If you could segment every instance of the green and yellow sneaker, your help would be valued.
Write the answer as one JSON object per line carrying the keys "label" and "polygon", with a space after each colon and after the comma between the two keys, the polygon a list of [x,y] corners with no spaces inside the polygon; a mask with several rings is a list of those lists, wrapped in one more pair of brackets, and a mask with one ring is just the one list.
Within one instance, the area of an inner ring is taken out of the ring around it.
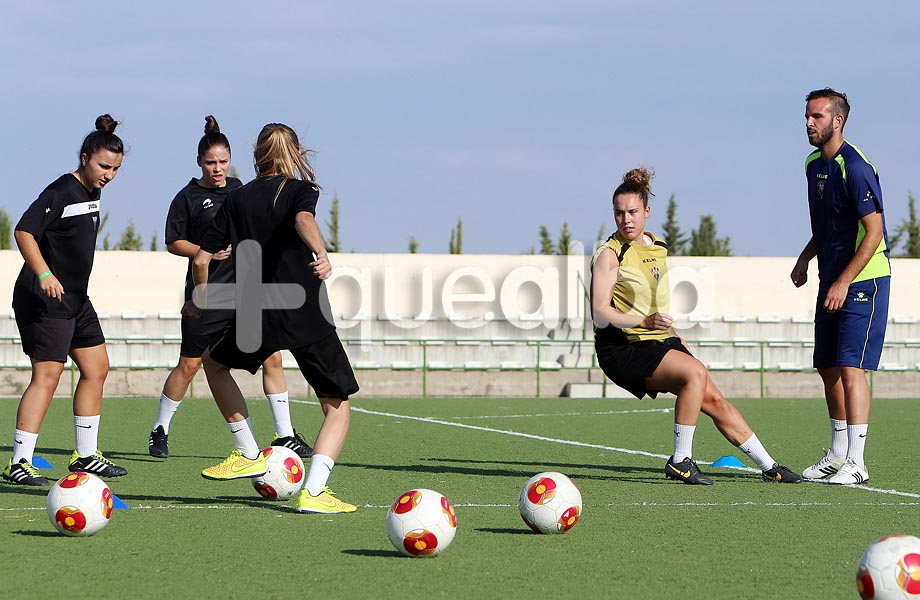
{"label": "green and yellow sneaker", "polygon": [[111,462],[108,458],[104,457],[101,451],[97,450],[94,454],[86,457],[80,457],[76,450],[72,455],[68,468],[69,472],[86,472],[101,477],[108,478],[125,476],[128,472],[126,469]]}
{"label": "green and yellow sneaker", "polygon": [[357,508],[356,506],[337,499],[329,487],[324,487],[321,493],[316,496],[311,496],[307,489],[302,489],[299,499],[298,506],[296,510],[300,513],[319,513],[324,514],[347,513],[355,512]]}
{"label": "green and yellow sneaker", "polygon": [[19,462],[14,464],[10,458],[8,466],[2,473],[2,478],[8,482],[16,485],[39,486],[37,487],[48,486],[50,482],[46,478],[41,475],[40,471],[23,457]]}
{"label": "green and yellow sneaker", "polygon": [[265,458],[261,452],[257,456],[255,459],[250,459],[244,456],[240,450],[233,450],[229,457],[219,464],[204,469],[201,474],[203,478],[214,480],[230,480],[242,478],[249,478],[264,475],[267,469]]}

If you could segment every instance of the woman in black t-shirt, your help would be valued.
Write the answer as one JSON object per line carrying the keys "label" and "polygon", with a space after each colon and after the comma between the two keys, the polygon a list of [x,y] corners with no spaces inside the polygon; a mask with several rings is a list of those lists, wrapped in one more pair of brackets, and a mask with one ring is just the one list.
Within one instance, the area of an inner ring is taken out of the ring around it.
{"label": "woman in black t-shirt", "polygon": [[[169,253],[189,258],[185,289],[185,301],[192,297],[192,259],[198,251],[198,245],[230,191],[243,185],[238,178],[228,177],[231,155],[230,145],[214,117],[209,115],[205,120],[204,135],[198,143],[197,163],[201,170],[201,177],[192,179],[176,196],[170,206],[166,222],[166,242]],[[160,399],[158,413],[148,439],[149,454],[160,459],[169,457],[168,438],[170,422],[201,365],[201,357],[207,347],[225,328],[233,315],[233,309],[215,309],[205,312],[198,320],[183,316],[181,324],[182,337],[179,362],[166,379]],[[294,430],[292,426],[280,351],[266,358],[263,364],[263,387],[273,415],[276,433],[271,445],[287,447],[306,459],[313,451]],[[230,260],[231,247],[215,252],[209,268],[209,281],[216,283],[232,283],[234,279],[233,266]]]}
{"label": "woman in black t-shirt", "polygon": [[23,346],[32,363],[32,376],[18,407],[12,458],[1,475],[7,482],[21,485],[44,486],[50,483],[32,464],[34,451],[42,422],[56,390],[68,355],[81,372],[73,397],[75,448],[68,467],[71,472],[82,471],[105,477],[123,476],[128,472],[104,457],[97,447],[103,388],[110,367],[102,329],[87,292],[89,278],[92,268],[99,222],[101,189],[115,177],[122,163],[124,152],[122,140],[113,133],[118,123],[107,114],[96,118],[96,130],[86,136],[80,148],[78,169],[53,181],[27,209],[16,226],[14,236],[25,262],[14,286],[13,307]]}
{"label": "woman in black t-shirt", "polygon": [[223,463],[204,469],[201,474],[208,479],[223,480],[257,476],[265,472],[265,463],[247,422],[248,412],[245,400],[230,373],[230,368],[244,368],[254,373],[265,357],[280,349],[289,349],[320,401],[325,418],[318,434],[305,485],[299,500],[297,512],[322,513],[343,513],[356,511],[356,506],[337,499],[326,484],[347,435],[350,416],[349,396],[358,391],[358,384],[335,329],[323,281],[330,276],[332,270],[314,214],[319,193],[306,153],[293,130],[285,125],[269,123],[260,132],[254,154],[257,178],[230,194],[201,243],[193,265],[195,300],[186,303],[182,311],[194,317],[208,304],[208,268],[214,254],[232,242],[237,282],[244,294],[228,329],[209,349],[203,360],[210,387],[236,442],[236,448]]}

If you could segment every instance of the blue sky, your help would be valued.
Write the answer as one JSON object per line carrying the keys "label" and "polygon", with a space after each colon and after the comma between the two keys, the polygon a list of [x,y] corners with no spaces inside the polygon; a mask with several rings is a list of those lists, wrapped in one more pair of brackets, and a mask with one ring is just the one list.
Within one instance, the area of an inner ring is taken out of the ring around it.
{"label": "blue sky", "polygon": [[539,247],[538,229],[543,224],[556,234],[566,221],[576,237],[591,246],[601,226],[613,230],[610,194],[628,168],[647,163],[657,170],[649,229],[659,231],[669,194],[676,194],[679,224],[688,234],[709,213],[737,256],[796,256],[809,237],[802,163],[810,150],[804,131],[804,95],[813,88],[831,86],[847,92],[853,106],[845,135],[868,155],[880,170],[889,231],[907,216],[907,192],[920,193],[917,159],[910,142],[920,129],[917,88],[920,69],[920,4],[912,1],[803,3],[551,1],[238,2],[202,3],[167,0],[134,6],[97,2],[7,0],[0,5],[0,38],[4,143],[2,207],[16,219],[47,183],[75,167],[79,144],[97,115],[108,112],[124,123],[119,132],[130,148],[120,175],[103,193],[113,240],[132,218],[147,241],[155,231],[162,245],[165,214],[173,195],[197,173],[194,157],[206,114],[215,114],[233,146],[234,163],[245,180],[252,178],[251,145],[261,126],[274,120],[290,124],[316,152],[315,171],[325,193],[318,208],[319,221],[326,222],[333,192],[341,199],[341,241],[348,252],[405,252],[413,235],[421,252],[447,253],[451,228],[462,218],[465,253],[521,253]]}

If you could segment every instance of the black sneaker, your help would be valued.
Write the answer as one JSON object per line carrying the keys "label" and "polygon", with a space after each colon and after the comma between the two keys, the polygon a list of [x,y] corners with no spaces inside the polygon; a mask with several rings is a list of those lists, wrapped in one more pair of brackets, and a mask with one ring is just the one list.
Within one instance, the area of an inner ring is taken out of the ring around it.
{"label": "black sneaker", "polygon": [[162,425],[160,425],[149,434],[149,454],[154,457],[161,458],[168,458],[169,454],[168,447],[168,434],[166,434]]}
{"label": "black sneaker", "polygon": [[73,454],[68,468],[70,472],[85,472],[102,477],[119,477],[127,474],[127,470],[114,464],[108,459],[103,456],[101,452],[97,450],[95,454],[85,457],[79,457],[76,451]]}
{"label": "black sneaker", "polygon": [[768,482],[789,483],[799,483],[803,482],[803,477],[784,466],[774,463],[772,468],[762,472],[763,480]]}
{"label": "black sneaker", "polygon": [[293,436],[280,437],[276,434],[270,445],[278,447],[285,447],[293,451],[302,458],[310,458],[313,454],[313,448],[309,446],[295,429]]}
{"label": "black sneaker", "polygon": [[677,480],[688,484],[703,485],[712,485],[712,480],[702,474],[697,465],[692,459],[686,458],[679,463],[674,463],[672,455],[667,462],[664,471],[667,478]]}
{"label": "black sneaker", "polygon": [[18,485],[36,486],[40,487],[44,486],[48,486],[50,482],[46,478],[42,477],[40,471],[23,457],[19,462],[14,464],[11,458],[6,470],[3,471],[2,478],[10,483]]}

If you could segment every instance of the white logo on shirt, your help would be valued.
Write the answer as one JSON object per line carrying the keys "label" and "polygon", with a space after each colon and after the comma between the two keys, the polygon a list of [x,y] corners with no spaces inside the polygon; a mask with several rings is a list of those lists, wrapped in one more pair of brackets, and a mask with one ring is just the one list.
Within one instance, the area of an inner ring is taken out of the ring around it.
{"label": "white logo on shirt", "polygon": [[84,215],[92,213],[98,213],[99,209],[99,203],[95,201],[71,204],[65,207],[62,214],[62,218]]}
{"label": "white logo on shirt", "polygon": [[204,209],[211,208],[213,205],[211,199],[205,199],[202,204],[202,208]]}

